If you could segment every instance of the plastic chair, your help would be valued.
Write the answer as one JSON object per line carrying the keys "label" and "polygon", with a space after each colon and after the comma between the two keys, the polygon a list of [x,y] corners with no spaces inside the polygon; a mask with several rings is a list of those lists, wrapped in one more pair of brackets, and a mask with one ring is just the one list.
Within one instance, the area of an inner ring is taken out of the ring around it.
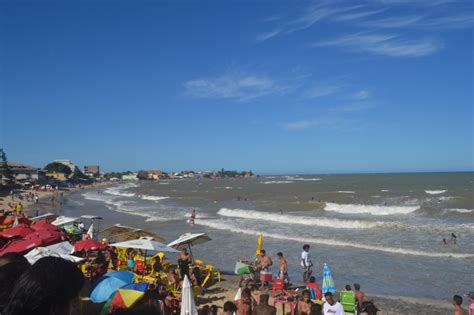
{"label": "plastic chair", "polygon": [[356,309],[356,301],[354,293],[351,291],[341,291],[340,294],[340,302],[345,312],[355,313]]}
{"label": "plastic chair", "polygon": [[285,286],[284,280],[275,278],[272,282],[272,297],[275,297],[278,290],[280,293],[280,295],[286,295]]}

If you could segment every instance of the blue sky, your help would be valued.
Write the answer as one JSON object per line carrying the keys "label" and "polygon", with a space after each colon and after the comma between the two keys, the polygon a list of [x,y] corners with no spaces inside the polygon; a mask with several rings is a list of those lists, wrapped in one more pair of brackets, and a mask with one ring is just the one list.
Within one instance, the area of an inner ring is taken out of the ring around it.
{"label": "blue sky", "polygon": [[210,2],[160,1],[4,1],[0,4],[1,20],[1,143],[11,160],[42,167],[53,159],[70,159],[79,165],[99,163],[104,170],[149,169],[251,169],[260,173],[310,173],[473,170],[473,73],[474,9],[472,1],[446,1],[373,0],[369,1],[217,1]]}

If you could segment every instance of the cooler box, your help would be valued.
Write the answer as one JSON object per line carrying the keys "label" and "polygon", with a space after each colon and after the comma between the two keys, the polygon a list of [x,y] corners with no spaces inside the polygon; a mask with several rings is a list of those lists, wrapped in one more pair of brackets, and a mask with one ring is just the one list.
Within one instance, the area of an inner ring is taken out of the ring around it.
{"label": "cooler box", "polygon": [[245,264],[241,262],[236,262],[234,273],[238,275],[247,274],[251,274],[252,272],[252,271],[249,265]]}
{"label": "cooler box", "polygon": [[263,282],[268,282],[272,281],[272,272],[265,271],[261,271],[260,274],[260,281]]}

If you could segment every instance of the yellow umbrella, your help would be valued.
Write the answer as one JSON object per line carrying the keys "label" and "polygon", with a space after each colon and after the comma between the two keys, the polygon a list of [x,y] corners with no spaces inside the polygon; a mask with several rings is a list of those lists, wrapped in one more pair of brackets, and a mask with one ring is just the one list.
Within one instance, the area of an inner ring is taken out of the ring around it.
{"label": "yellow umbrella", "polygon": [[257,240],[256,255],[256,257],[259,257],[260,255],[260,251],[262,250],[263,246],[263,235],[264,234],[260,233]]}

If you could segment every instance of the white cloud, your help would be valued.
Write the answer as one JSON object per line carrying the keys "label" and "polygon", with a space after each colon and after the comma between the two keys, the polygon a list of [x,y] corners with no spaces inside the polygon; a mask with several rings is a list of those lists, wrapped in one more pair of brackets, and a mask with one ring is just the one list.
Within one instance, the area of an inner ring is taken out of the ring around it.
{"label": "white cloud", "polygon": [[363,11],[350,13],[344,14],[339,15],[334,18],[335,21],[349,21],[356,20],[368,17],[382,12],[386,10],[387,9],[379,9],[381,10]]}
{"label": "white cloud", "polygon": [[275,30],[264,33],[259,34],[256,39],[257,41],[262,42],[274,37],[281,33],[281,29],[275,29]]}
{"label": "white cloud", "polygon": [[288,88],[284,86],[281,86],[268,77],[254,74],[227,74],[222,76],[213,78],[204,78],[187,81],[184,85],[187,93],[192,96],[204,98],[225,99],[235,99],[243,101],[253,99],[272,94],[279,94],[284,93]]}
{"label": "white cloud", "polygon": [[385,34],[363,34],[360,33],[343,36],[337,39],[316,43],[315,46],[325,47],[340,47],[349,49],[354,51],[367,52],[378,55],[382,55],[394,57],[417,57],[429,55],[435,52],[441,48],[441,44],[434,40],[427,38],[415,40],[402,39],[399,35]]}

